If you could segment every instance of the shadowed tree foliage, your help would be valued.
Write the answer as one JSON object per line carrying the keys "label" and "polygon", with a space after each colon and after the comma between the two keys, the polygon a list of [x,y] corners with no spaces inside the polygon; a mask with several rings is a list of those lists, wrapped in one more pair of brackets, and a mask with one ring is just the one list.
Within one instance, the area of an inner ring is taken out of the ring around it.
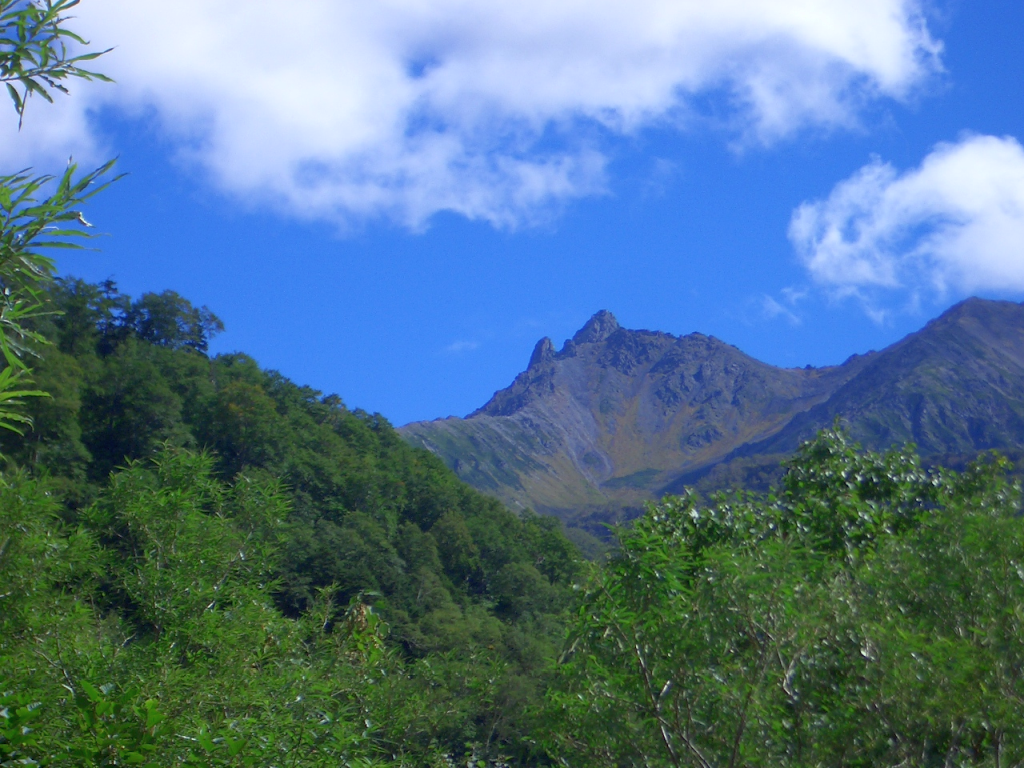
{"label": "shadowed tree foliage", "polygon": [[[541,702],[549,663],[556,656],[574,581],[582,571],[581,560],[555,520],[514,514],[463,484],[433,455],[405,444],[382,417],[348,409],[339,398],[299,386],[241,354],[208,356],[205,351],[221,321],[171,291],[129,299],[113,285],[58,279],[49,293],[51,313],[36,319],[33,330],[53,340],[36,366],[36,378],[54,394],[27,404],[36,427],[26,435],[5,437],[2,452],[36,480],[18,476],[52,500],[42,538],[85,536],[100,575],[64,607],[94,605],[96,623],[114,621],[131,646],[156,644],[214,685],[242,685],[232,677],[253,664],[214,619],[220,609],[242,622],[287,628],[287,664],[312,665],[302,644],[312,615],[328,635],[361,605],[379,620],[381,654],[390,689],[373,676],[373,690],[352,689],[369,719],[390,734],[377,739],[395,754],[504,756],[533,760],[537,748],[528,737],[531,709]],[[71,676],[98,685],[113,681],[119,696],[140,687],[107,665],[123,652],[92,638],[98,657]],[[241,491],[274,500],[273,520],[246,529],[226,500]],[[132,695],[160,698],[160,711],[182,732],[185,701],[201,694],[185,683],[160,695],[152,688]],[[254,592],[238,599],[224,594],[235,575],[238,567]],[[189,733],[223,720],[218,705],[190,720]],[[142,667],[130,674],[170,678],[164,667]],[[237,718],[251,706],[240,692],[229,709]],[[221,653],[234,654],[232,672],[211,661]],[[125,562],[144,563],[129,575],[117,575]],[[376,696],[394,696],[385,715]]]}

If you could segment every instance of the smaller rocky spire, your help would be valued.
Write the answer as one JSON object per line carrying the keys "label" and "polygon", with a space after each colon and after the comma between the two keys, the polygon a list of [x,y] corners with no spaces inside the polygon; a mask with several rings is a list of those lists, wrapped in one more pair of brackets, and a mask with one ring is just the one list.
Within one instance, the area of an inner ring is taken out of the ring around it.
{"label": "smaller rocky spire", "polygon": [[594,343],[604,341],[621,327],[613,314],[606,310],[600,310],[575,334],[572,340],[575,344]]}
{"label": "smaller rocky spire", "polygon": [[555,348],[550,338],[544,336],[537,344],[531,356],[528,367],[531,368],[554,359],[555,353]]}

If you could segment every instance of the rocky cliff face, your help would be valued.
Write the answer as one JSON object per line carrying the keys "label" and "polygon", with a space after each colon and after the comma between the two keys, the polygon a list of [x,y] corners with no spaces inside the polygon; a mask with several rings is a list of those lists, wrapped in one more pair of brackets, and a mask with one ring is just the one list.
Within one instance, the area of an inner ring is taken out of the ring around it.
{"label": "rocky cliff face", "polygon": [[400,430],[407,439],[439,454],[464,480],[518,508],[529,508],[577,519],[588,511],[613,512],[714,474],[733,483],[738,475],[722,468],[772,466],[837,416],[847,421],[856,438],[874,449],[913,440],[925,454],[962,456],[992,447],[1012,450],[1024,446],[1024,308],[1017,304],[973,299],[956,306],[918,332],[881,352],[852,358],[841,366],[784,370],[758,361],[720,340],[697,333],[681,336],[622,328],[611,313],[601,310],[557,352],[550,338],[539,341],[524,372],[469,417],[414,423]]}

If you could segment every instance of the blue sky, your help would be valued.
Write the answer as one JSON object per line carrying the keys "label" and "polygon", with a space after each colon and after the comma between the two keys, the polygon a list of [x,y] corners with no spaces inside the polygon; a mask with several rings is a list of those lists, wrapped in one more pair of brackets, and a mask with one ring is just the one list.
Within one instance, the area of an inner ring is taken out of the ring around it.
{"label": "blue sky", "polygon": [[[1024,4],[1003,0],[917,2],[813,0],[723,0],[718,11],[685,1],[522,3],[522,16],[499,17],[484,0],[388,0],[373,4],[296,0],[292,19],[262,0],[232,8],[218,0],[83,0],[78,23],[95,43],[119,46],[108,58],[117,86],[79,87],[56,107],[34,103],[22,134],[0,124],[0,164],[57,167],[70,150],[87,163],[115,153],[128,176],[91,203],[87,216],[103,234],[98,251],[61,256],[60,271],[94,280],[112,277],[130,294],[171,288],[215,311],[227,325],[214,350],[248,352],[266,366],[399,423],[471,412],[513,379],[542,335],[559,345],[599,309],[610,309],[626,327],[712,334],[765,361],[784,366],[827,365],[893,342],[968,294],[1024,300]],[[288,63],[279,67],[261,50],[273,29]]]}

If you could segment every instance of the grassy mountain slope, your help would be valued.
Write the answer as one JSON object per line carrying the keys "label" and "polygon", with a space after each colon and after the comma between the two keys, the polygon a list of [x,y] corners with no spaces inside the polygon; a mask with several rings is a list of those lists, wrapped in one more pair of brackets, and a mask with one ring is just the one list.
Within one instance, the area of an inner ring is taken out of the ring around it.
{"label": "grassy mountain slope", "polygon": [[411,424],[399,430],[405,438],[440,455],[465,481],[514,505],[564,515],[584,509],[616,508],[638,504],[682,474],[712,466],[742,445],[774,435],[798,412],[816,406],[858,371],[862,362],[826,369],[781,369],[759,362],[715,338],[696,333],[685,336],[623,329],[609,312],[599,312],[557,353],[549,339],[539,341],[526,371],[469,417]]}
{"label": "grassy mountain slope", "polygon": [[915,442],[922,454],[975,453],[984,449],[1018,449],[1024,441],[1024,307],[1016,303],[989,301],[974,298],[958,304],[926,326],[874,356],[859,374],[837,390],[826,402],[795,418],[788,426],[756,450],[789,452],[838,415],[850,423],[851,434],[866,446],[876,448],[904,442]]}
{"label": "grassy mountain slope", "polygon": [[913,441],[924,456],[955,463],[989,447],[1011,452],[1024,447],[1024,306],[971,298],[952,308],[918,332],[880,352],[853,357],[841,366],[817,369],[781,369],[758,361],[714,338],[695,333],[685,336],[622,329],[609,312],[599,312],[558,353],[547,338],[539,343],[525,372],[468,418],[415,423],[399,430],[406,439],[436,453],[467,482],[516,506],[543,510],[577,521],[595,512],[602,518],[691,483],[711,488],[737,484],[764,486],[777,472],[779,461],[838,417],[849,424],[852,436],[874,450]]}

